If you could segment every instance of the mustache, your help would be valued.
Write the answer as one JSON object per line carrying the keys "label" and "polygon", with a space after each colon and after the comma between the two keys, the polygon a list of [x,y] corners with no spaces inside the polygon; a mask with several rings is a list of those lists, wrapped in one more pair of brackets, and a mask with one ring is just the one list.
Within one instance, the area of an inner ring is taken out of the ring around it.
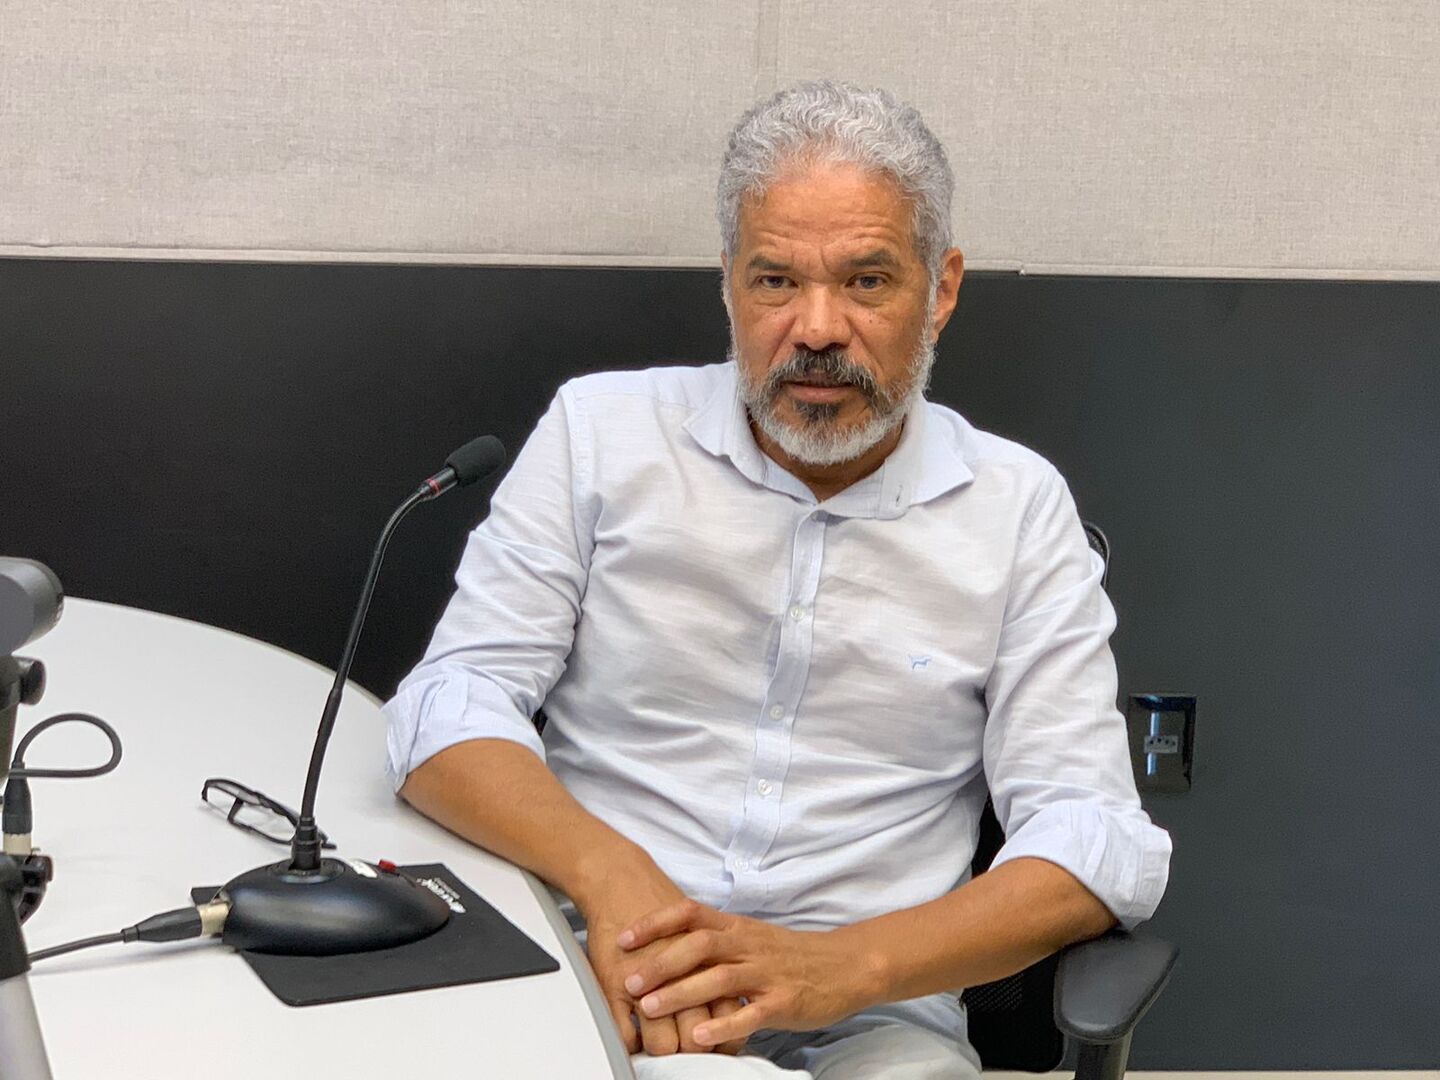
{"label": "mustache", "polygon": [[791,382],[846,385],[854,387],[869,401],[875,401],[883,396],[880,386],[870,371],[851,360],[841,349],[815,351],[801,348],[795,351],[787,361],[767,373],[764,386],[764,395],[771,400],[778,395],[783,384]]}

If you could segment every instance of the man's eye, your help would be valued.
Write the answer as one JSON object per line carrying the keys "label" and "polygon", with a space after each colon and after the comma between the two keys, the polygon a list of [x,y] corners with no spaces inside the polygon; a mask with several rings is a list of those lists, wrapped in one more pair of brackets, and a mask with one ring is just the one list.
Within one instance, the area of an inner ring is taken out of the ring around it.
{"label": "man's eye", "polygon": [[864,274],[857,276],[854,280],[854,284],[862,291],[874,291],[883,287],[886,280],[882,275],[876,274]]}
{"label": "man's eye", "polygon": [[777,290],[785,287],[787,283],[787,279],[780,275],[761,275],[756,279],[756,283],[760,288],[770,290]]}

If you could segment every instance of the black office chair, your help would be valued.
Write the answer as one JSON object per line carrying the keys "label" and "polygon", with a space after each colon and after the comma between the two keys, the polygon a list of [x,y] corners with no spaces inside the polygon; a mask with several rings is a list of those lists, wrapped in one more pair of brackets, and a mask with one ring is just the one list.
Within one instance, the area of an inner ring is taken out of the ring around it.
{"label": "black office chair", "polygon": [[[1117,929],[1091,941],[1073,945],[1015,975],[965,990],[962,995],[969,1018],[969,1036],[986,1068],[1044,1072],[1054,1069],[1064,1057],[1067,1036],[1078,1043],[1076,1080],[1119,1080],[1125,1073],[1133,1029],[1166,985],[1179,950],[1158,939]],[[977,875],[987,870],[1005,838],[990,804],[986,802],[972,872]],[[1108,580],[1110,546],[1102,530],[1087,522],[1084,526],[1088,541],[1105,562],[1101,585]]]}

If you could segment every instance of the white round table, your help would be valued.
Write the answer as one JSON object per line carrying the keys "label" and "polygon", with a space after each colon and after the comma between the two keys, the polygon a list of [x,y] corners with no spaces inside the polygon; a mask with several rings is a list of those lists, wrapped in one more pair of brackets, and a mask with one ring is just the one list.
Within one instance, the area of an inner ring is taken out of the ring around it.
{"label": "white round table", "polygon": [[[557,973],[301,1008],[287,1007],[271,995],[238,954],[215,939],[168,944],[107,945],[39,962],[29,975],[56,1080],[117,1080],[436,1076],[587,1080],[631,1075],[629,1063],[600,1005],[592,976],[548,893],[533,877],[444,831],[392,796],[384,772],[384,724],[375,699],[352,684],[341,707],[319,791],[316,818],[345,856],[408,863],[442,862],[563,965]],[[334,673],[292,654],[233,633],[159,614],[70,598],[58,628],[19,652],[46,662],[49,688],[39,706],[22,708],[16,737],[44,717],[68,711],[88,711],[112,723],[124,741],[124,758],[115,772],[95,780],[32,780],[36,845],[55,859],[55,876],[44,903],[24,928],[30,950],[120,929],[155,913],[187,905],[191,886],[221,884],[249,867],[280,860],[286,849],[234,828],[199,799],[202,782],[212,776],[233,778],[297,808],[315,730]],[[87,726],[63,725],[41,735],[27,756],[28,766],[96,764],[108,757],[104,735]]]}

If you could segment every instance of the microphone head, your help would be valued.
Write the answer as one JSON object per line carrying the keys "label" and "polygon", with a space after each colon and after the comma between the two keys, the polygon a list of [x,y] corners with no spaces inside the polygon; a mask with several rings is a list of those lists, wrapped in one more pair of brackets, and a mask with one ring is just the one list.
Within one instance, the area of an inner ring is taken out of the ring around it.
{"label": "microphone head", "polygon": [[445,465],[454,470],[456,486],[463,486],[488,476],[506,462],[506,451],[499,439],[491,435],[484,435],[472,440],[450,454],[445,461]]}
{"label": "microphone head", "polygon": [[6,656],[47,632],[56,624],[63,610],[63,589],[58,579],[48,567],[32,560],[0,556],[0,656]]}

